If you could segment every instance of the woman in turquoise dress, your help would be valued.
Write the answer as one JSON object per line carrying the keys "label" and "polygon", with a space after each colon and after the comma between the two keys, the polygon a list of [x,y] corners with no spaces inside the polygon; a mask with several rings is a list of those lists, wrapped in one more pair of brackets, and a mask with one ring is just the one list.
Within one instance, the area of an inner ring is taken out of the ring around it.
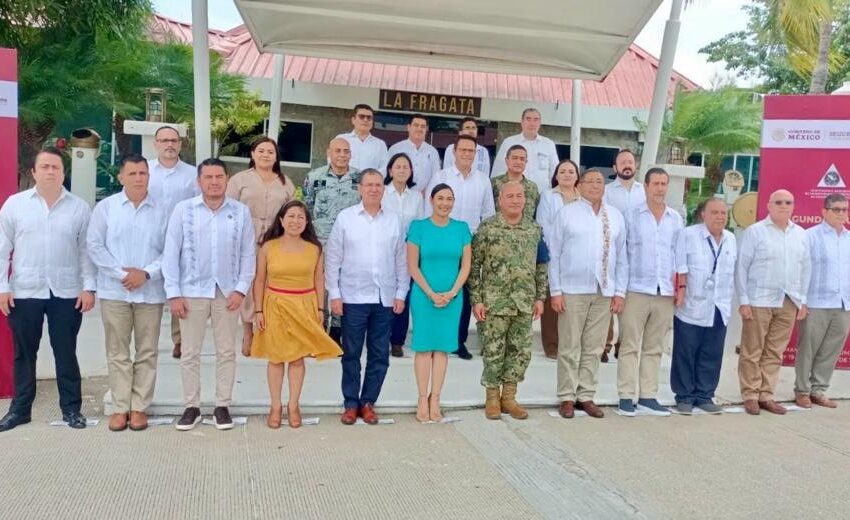
{"label": "woman in turquoise dress", "polygon": [[462,299],[457,297],[469,275],[471,263],[471,234],[467,224],[450,218],[454,203],[454,191],[446,184],[437,184],[430,193],[433,212],[430,217],[412,222],[408,231],[407,244],[408,269],[414,281],[410,300],[414,326],[411,350],[415,352],[414,366],[418,390],[417,420],[423,423],[442,421],[439,400],[447,369],[448,353],[456,351],[458,347],[458,336]]}

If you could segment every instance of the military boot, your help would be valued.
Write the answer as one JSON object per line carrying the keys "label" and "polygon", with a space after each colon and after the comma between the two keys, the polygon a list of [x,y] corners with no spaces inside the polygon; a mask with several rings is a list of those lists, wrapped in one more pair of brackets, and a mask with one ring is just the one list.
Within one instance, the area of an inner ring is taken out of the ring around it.
{"label": "military boot", "polygon": [[486,390],[485,415],[487,419],[496,420],[501,419],[500,390],[498,387],[494,388],[487,387]]}
{"label": "military boot", "polygon": [[526,419],[528,416],[528,412],[515,401],[517,389],[517,383],[506,383],[502,385],[502,390],[500,406],[502,413],[508,413],[513,419]]}

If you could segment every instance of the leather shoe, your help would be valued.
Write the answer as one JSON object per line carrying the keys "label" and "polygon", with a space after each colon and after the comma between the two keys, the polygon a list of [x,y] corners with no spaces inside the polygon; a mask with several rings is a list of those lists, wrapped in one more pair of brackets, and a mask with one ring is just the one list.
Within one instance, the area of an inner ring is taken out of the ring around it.
{"label": "leather shoe", "polygon": [[574,401],[567,400],[560,403],[559,410],[559,414],[562,418],[569,419],[574,417]]}
{"label": "leather shoe", "polygon": [[769,412],[779,415],[784,415],[787,411],[785,407],[775,401],[771,399],[766,401],[759,401],[758,403],[759,407]]}
{"label": "leather shoe", "polygon": [[457,350],[455,353],[461,359],[467,360],[471,360],[474,356],[470,353],[465,345],[461,345]]}
{"label": "leather shoe", "polygon": [[76,429],[83,429],[87,426],[86,422],[86,418],[79,412],[65,412],[62,417],[69,427]]}
{"label": "leather shoe", "polygon": [[810,399],[812,403],[816,404],[823,407],[832,408],[837,408],[837,403],[831,400],[824,395],[817,395],[813,394]]}
{"label": "leather shoe", "polygon": [[378,424],[378,417],[374,410],[374,406],[370,403],[363,406],[360,410],[360,414],[364,422],[371,425],[375,425]]}
{"label": "leather shoe", "polygon": [[8,412],[0,421],[0,432],[8,431],[20,425],[32,422],[31,421],[31,417],[29,415],[25,416],[12,412]]}
{"label": "leather shoe", "polygon": [[576,403],[575,408],[585,411],[589,416],[596,418],[600,418],[604,417],[604,413],[600,407],[595,404],[591,399],[587,401],[581,401]]}
{"label": "leather shoe", "polygon": [[340,421],[344,424],[348,425],[352,425],[356,422],[359,412],[357,408],[346,408],[341,416]]}
{"label": "leather shoe", "polygon": [[134,431],[142,431],[148,428],[148,418],[146,412],[136,411],[131,411],[130,413],[129,428]]}
{"label": "leather shoe", "polygon": [[108,426],[109,430],[114,432],[118,432],[127,429],[128,425],[128,413],[116,413],[111,415]]}
{"label": "leather shoe", "polygon": [[760,415],[760,410],[759,403],[753,399],[744,400],[744,408],[747,414],[754,415]]}
{"label": "leather shoe", "polygon": [[180,359],[182,355],[181,345],[182,344],[179,343],[175,344],[172,353],[172,357],[175,359]]}
{"label": "leather shoe", "polygon": [[396,357],[400,357],[398,358],[404,357],[403,346],[401,345],[392,344],[391,347],[391,356]]}
{"label": "leather shoe", "polygon": [[799,407],[809,409],[812,405],[812,400],[808,394],[797,394],[795,398],[795,402]]}

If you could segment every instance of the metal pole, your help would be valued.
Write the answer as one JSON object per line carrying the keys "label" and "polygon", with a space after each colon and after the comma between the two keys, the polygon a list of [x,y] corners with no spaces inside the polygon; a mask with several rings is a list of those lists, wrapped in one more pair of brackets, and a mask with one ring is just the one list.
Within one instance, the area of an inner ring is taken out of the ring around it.
{"label": "metal pole", "polygon": [[209,46],[208,39],[208,8],[206,0],[192,0],[192,23],[194,91],[195,161],[199,162],[212,156],[211,135]]}
{"label": "metal pole", "polygon": [[656,162],[660,141],[663,121],[667,104],[668,87],[672,72],[679,31],[681,23],[680,18],[683,6],[683,0],[673,0],[670,17],[666,23],[651,106],[640,168],[641,177]]}
{"label": "metal pole", "polygon": [[571,117],[570,140],[570,159],[580,167],[581,163],[581,118],[582,96],[582,82],[578,79],[572,79],[572,86]]}
{"label": "metal pole", "polygon": [[269,122],[267,132],[268,137],[277,141],[279,133],[280,127],[283,77],[285,56],[277,53],[274,57],[274,74],[272,80],[272,89],[270,95],[270,103]]}

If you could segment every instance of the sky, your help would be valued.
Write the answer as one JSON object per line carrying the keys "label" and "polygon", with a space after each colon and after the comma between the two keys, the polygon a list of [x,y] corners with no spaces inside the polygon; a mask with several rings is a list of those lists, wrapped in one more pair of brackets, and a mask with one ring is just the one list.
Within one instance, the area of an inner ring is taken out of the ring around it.
{"label": "sky", "polygon": [[[708,87],[718,75],[724,78],[730,76],[721,64],[714,64],[706,62],[706,56],[698,53],[699,49],[711,42],[719,39],[731,32],[746,29],[747,18],[741,7],[747,3],[745,0],[695,0],[683,13],[674,67],[675,70],[704,87]],[[672,0],[664,0],[654,15],[636,39],[636,43],[657,57],[660,53],[665,24],[670,12]],[[211,28],[227,30],[241,24],[242,20],[232,0],[208,0],[208,8],[209,24]],[[180,21],[191,23],[191,0],[154,0],[153,5],[157,12]],[[746,81],[731,77],[733,81],[740,85],[747,85]]]}

